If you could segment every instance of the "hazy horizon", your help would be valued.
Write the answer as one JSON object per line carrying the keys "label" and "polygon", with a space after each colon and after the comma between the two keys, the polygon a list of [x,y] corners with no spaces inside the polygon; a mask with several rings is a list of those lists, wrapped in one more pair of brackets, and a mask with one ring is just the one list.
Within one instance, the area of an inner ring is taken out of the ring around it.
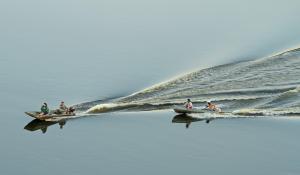
{"label": "hazy horizon", "polygon": [[[1,75],[11,74],[10,80],[3,80],[8,84],[14,85],[15,81],[27,80],[29,84],[35,84],[34,80],[46,79],[54,83],[54,79],[68,79],[72,82],[65,81],[63,86],[54,88],[57,95],[63,98],[64,94],[58,93],[62,88],[73,89],[72,94],[76,93],[79,97],[68,99],[73,103],[88,100],[128,94],[132,93],[185,72],[222,64],[238,60],[258,58],[293,47],[299,44],[300,26],[298,19],[300,2],[296,1],[283,2],[263,1],[241,1],[233,0],[220,2],[216,1],[137,1],[133,0],[127,1],[67,1],[43,1],[31,0],[27,1],[3,0],[0,7],[1,13],[0,19],[2,26],[0,30],[0,45],[3,51],[0,53]],[[22,73],[10,72],[12,67]]]}

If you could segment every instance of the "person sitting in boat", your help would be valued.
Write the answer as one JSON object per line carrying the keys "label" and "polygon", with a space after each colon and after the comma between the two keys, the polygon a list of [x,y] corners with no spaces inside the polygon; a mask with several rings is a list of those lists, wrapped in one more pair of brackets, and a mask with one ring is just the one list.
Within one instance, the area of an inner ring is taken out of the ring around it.
{"label": "person sitting in boat", "polygon": [[193,109],[193,105],[190,99],[187,99],[187,103],[186,101],[184,105],[186,109]]}
{"label": "person sitting in boat", "polygon": [[41,113],[42,115],[46,115],[49,114],[49,109],[47,105],[47,103],[44,103],[41,108]]}
{"label": "person sitting in boat", "polygon": [[69,108],[65,105],[63,101],[62,101],[60,105],[59,111],[64,114],[74,114],[75,109],[73,107],[69,107]]}
{"label": "person sitting in boat", "polygon": [[60,105],[59,109],[64,112],[68,110],[67,106],[63,103],[65,102],[63,100]]}
{"label": "person sitting in boat", "polygon": [[209,101],[208,100],[206,107],[206,109],[218,112],[221,112],[221,109],[219,108],[214,104]]}
{"label": "person sitting in boat", "polygon": [[55,114],[66,114],[68,110],[67,106],[64,104],[64,101],[62,101],[59,106],[59,107],[55,112]]}

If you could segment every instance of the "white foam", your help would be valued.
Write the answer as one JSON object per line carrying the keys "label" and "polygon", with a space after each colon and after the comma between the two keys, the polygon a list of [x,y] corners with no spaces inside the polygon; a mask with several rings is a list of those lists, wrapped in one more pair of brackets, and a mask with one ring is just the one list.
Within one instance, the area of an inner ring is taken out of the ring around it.
{"label": "white foam", "polygon": [[115,108],[121,106],[120,104],[110,103],[106,103],[108,104],[100,104],[93,107],[87,110],[87,113],[104,112],[107,111],[110,109]]}
{"label": "white foam", "polygon": [[233,111],[232,114],[237,115],[253,115],[270,116],[286,115],[293,114],[300,114],[300,108],[296,108],[297,107],[293,108],[289,108],[281,109],[276,108],[270,109],[242,109]]}

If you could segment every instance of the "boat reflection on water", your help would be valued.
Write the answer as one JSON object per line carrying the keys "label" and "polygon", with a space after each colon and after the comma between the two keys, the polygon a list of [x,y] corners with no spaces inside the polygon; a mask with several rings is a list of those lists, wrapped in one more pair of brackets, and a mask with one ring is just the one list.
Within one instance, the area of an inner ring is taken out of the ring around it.
{"label": "boat reflection on water", "polygon": [[33,131],[31,132],[35,131],[40,130],[43,132],[41,133],[45,133],[47,132],[47,128],[52,125],[54,125],[58,123],[60,127],[60,129],[63,129],[63,127],[66,123],[66,120],[54,121],[43,121],[36,119],[33,120],[24,127],[24,129],[28,130],[29,131]]}
{"label": "boat reflection on water", "polygon": [[186,128],[190,128],[188,127],[192,124],[191,123],[195,122],[204,121],[208,124],[213,119],[206,119],[193,117],[185,114],[179,114],[181,115],[177,115],[173,117],[172,122],[173,123],[184,123],[186,124]]}

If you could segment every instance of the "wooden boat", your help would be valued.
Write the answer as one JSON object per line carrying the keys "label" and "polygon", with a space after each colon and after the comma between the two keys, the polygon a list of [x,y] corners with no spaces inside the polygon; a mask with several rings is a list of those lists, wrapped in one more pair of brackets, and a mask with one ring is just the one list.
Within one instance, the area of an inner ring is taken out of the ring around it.
{"label": "wooden boat", "polygon": [[174,106],[173,109],[176,113],[181,114],[186,114],[201,113],[208,113],[206,112],[213,113],[224,114],[224,113],[223,111],[222,113],[220,108],[216,108],[219,110],[212,110],[204,108],[198,108],[188,109],[182,106]]}
{"label": "wooden boat", "polygon": [[41,115],[41,112],[33,111],[31,112],[25,112],[26,115],[27,113],[27,115],[39,120],[46,121],[50,121],[52,119],[58,120],[61,119],[65,119],[76,115],[75,113],[65,114],[57,114],[54,112],[53,111],[46,115]]}
{"label": "wooden boat", "polygon": [[183,114],[199,113],[203,113],[206,111],[202,109],[192,108],[194,109],[188,109],[184,107],[180,106],[175,106],[173,109],[176,113]]}

